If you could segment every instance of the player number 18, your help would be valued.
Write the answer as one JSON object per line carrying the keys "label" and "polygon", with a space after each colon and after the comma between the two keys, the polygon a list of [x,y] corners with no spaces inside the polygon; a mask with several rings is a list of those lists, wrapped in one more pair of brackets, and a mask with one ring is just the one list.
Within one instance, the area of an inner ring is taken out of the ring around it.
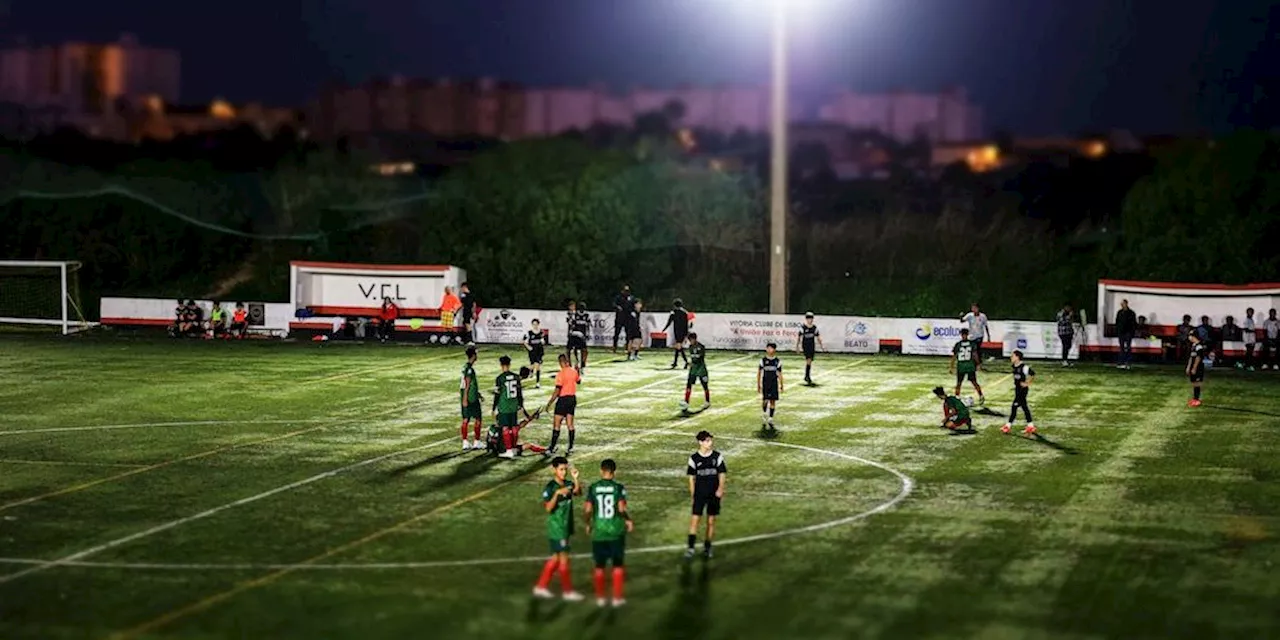
{"label": "player number 18", "polygon": [[596,505],[598,513],[598,517],[604,519],[613,518],[615,515],[615,500],[613,495],[606,494],[596,495]]}

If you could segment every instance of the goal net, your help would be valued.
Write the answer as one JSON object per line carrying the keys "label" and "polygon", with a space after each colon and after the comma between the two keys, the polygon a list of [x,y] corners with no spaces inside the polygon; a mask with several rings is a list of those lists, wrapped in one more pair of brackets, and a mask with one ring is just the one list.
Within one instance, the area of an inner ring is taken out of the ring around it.
{"label": "goal net", "polygon": [[81,265],[77,262],[64,262],[0,261],[0,325],[17,325],[31,327],[46,327],[60,331],[64,335],[88,328],[92,325],[85,320],[81,305],[78,275]]}

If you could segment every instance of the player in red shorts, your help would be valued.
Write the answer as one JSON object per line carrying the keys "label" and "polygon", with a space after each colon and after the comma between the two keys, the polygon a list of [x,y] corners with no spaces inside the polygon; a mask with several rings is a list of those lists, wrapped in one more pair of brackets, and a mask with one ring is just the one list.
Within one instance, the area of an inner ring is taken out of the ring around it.
{"label": "player in red shorts", "polygon": [[941,427],[953,430],[968,430],[973,429],[969,408],[963,400],[954,395],[948,395],[943,387],[934,387],[933,393],[943,401],[944,418]]}

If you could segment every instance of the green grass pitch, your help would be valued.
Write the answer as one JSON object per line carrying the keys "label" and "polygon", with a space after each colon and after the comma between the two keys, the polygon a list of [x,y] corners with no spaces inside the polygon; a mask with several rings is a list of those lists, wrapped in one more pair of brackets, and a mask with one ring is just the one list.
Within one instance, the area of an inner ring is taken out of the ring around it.
{"label": "green grass pitch", "polygon": [[[8,334],[0,345],[0,638],[836,638],[1280,638],[1280,375],[1211,370],[1201,409],[1186,408],[1189,389],[1176,366],[1122,372],[1087,363],[1071,370],[1041,362],[1030,399],[1043,440],[999,434],[1004,417],[977,415],[977,435],[950,435],[937,427],[941,408],[929,389],[952,382],[943,359],[819,355],[815,388],[800,385],[803,361],[789,353],[776,439],[761,438],[755,354],[711,354],[712,409],[687,418],[677,410],[685,375],[668,370],[669,351],[627,364],[598,349],[580,390],[577,468],[591,481],[602,457],[616,458],[638,528],[628,539],[628,606],[601,611],[593,603],[531,602],[529,594],[547,547],[538,495],[550,472],[539,455],[507,461],[459,451],[457,392],[461,350],[372,346],[31,339]],[[685,564],[680,556],[688,521],[685,463],[699,429],[712,430],[731,471],[715,559]],[[1004,359],[983,375],[990,407],[1003,415],[1012,393]],[[477,367],[484,385],[497,374],[497,356],[514,349],[486,346]],[[589,560],[574,560],[576,588],[591,594]],[[525,439],[545,444],[551,430],[546,418],[527,429]],[[527,397],[545,401],[551,385],[535,391],[530,380]],[[590,549],[580,532],[574,552]]]}

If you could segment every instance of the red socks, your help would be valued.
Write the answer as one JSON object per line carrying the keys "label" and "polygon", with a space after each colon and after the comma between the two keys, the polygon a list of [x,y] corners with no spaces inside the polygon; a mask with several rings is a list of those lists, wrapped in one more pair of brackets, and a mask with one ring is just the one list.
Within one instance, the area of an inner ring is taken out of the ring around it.
{"label": "red socks", "polygon": [[516,433],[514,429],[510,428],[504,428],[502,432],[503,444],[505,449],[513,449],[516,445]]}
{"label": "red socks", "polygon": [[709,387],[705,387],[707,388],[704,388],[704,394],[705,400],[709,405],[711,396],[710,392]]}
{"label": "red socks", "polygon": [[465,441],[467,438],[467,429],[468,425],[466,421],[462,421],[460,429],[461,437]]}
{"label": "red socks", "polygon": [[550,584],[553,575],[559,565],[558,558],[552,557],[545,563],[536,585],[539,589],[546,589]]}
{"label": "red socks", "polygon": [[571,575],[567,559],[559,568],[559,573],[561,582],[562,590],[565,593],[573,591],[571,579]]}
{"label": "red socks", "polygon": [[684,396],[684,400],[687,404],[691,396],[691,388],[687,387]]}
{"label": "red socks", "polygon": [[593,580],[595,596],[599,599],[602,599],[606,597],[605,573],[603,568],[596,567],[593,572]]}
{"label": "red socks", "polygon": [[539,445],[531,444],[524,444],[523,447],[534,453],[544,453],[547,449]]}
{"label": "red socks", "polygon": [[481,430],[482,426],[479,421],[477,421],[474,428],[475,439],[478,441],[482,441],[481,438]]}
{"label": "red socks", "polygon": [[[613,588],[613,598],[616,600],[623,600],[625,572],[623,567],[614,567],[612,576]],[[601,587],[597,589],[599,594],[603,592],[603,576],[601,571],[600,581]]]}

